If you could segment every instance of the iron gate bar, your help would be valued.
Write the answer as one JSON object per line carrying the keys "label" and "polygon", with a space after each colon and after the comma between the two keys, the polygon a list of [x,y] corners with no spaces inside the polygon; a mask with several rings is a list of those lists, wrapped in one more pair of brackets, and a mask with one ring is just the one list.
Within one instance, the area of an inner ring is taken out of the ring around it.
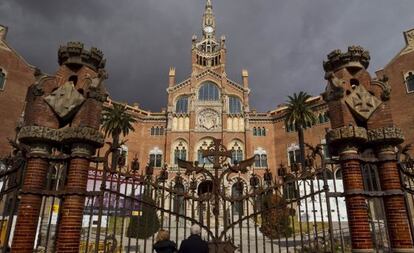
{"label": "iron gate bar", "polygon": [[[148,206],[154,209],[161,222],[160,226],[171,230],[178,244],[186,236],[188,224],[194,223],[201,225],[203,234],[218,246],[218,242],[231,240],[234,244],[238,245],[241,252],[268,252],[301,251],[311,248],[334,252],[334,245],[340,245],[340,251],[345,252],[345,238],[348,232],[341,215],[344,209],[338,203],[345,194],[338,193],[337,180],[327,177],[328,167],[322,162],[321,167],[304,167],[303,171],[293,171],[292,177],[280,182],[273,180],[269,183],[264,181],[260,182],[257,188],[253,187],[248,188],[248,183],[243,183],[241,194],[231,196],[229,189],[224,183],[217,183],[216,194],[196,194],[197,184],[193,184],[196,175],[204,180],[209,180],[215,177],[215,173],[211,173],[209,169],[192,163],[193,171],[179,176],[188,183],[188,191],[177,191],[170,180],[161,181],[153,176],[144,176],[120,168],[114,169],[109,167],[106,154],[103,158],[90,159],[98,162],[90,171],[88,189],[86,193],[84,217],[86,217],[82,243],[87,242],[82,252],[98,252],[101,248],[105,253],[115,249],[130,252],[150,251],[154,240],[154,234],[147,239],[125,238],[125,229],[128,225],[128,215],[139,203],[139,207]],[[52,217],[48,215],[55,204],[60,202],[60,198],[69,192],[60,191],[59,185],[54,185],[57,194],[49,190],[39,192],[43,198],[42,211],[39,217],[42,235],[37,248],[44,247],[48,250],[54,250],[45,241],[53,240],[53,232]],[[294,230],[291,235],[280,234],[276,237],[269,237],[262,231],[264,215],[275,210],[286,210],[277,208],[296,209],[296,213],[287,215],[290,228]],[[258,199],[268,193],[281,195],[288,184],[293,184],[297,195],[285,200],[285,208],[271,205],[260,207]],[[226,163],[221,165],[218,178],[224,182],[234,182],[239,183],[247,172],[238,174],[242,165],[231,165]],[[6,187],[11,184],[4,183],[0,195],[3,199],[7,195],[11,197],[16,192]],[[388,193],[365,191],[372,198],[385,197]],[[375,231],[383,233],[384,227],[380,221],[374,219]],[[142,199],[144,188],[149,190],[154,202]],[[388,238],[378,238],[378,249],[387,242]],[[8,171],[0,175],[6,180],[15,174]],[[234,210],[234,206],[241,206],[241,211]],[[220,219],[216,222],[215,212],[219,214]],[[334,209],[337,214],[335,219],[332,213]],[[108,196],[111,201],[103,203]],[[333,228],[333,219],[338,220]],[[13,223],[9,222],[7,226],[11,228]],[[218,196],[219,206],[215,205]],[[397,192],[389,192],[388,194],[397,194]],[[407,188],[412,184],[409,180]],[[63,160],[56,163],[64,164]],[[8,216],[13,220],[13,214]],[[20,169],[13,169],[18,173]],[[7,222],[2,219],[1,224]],[[196,209],[200,212],[197,216]],[[408,176],[402,172],[402,176]],[[13,189],[19,187],[13,185]]]}

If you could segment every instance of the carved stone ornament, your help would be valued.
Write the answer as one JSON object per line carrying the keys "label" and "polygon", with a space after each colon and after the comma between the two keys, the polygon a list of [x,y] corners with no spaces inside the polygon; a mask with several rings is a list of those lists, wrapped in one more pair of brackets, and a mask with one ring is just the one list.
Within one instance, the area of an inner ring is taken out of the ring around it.
{"label": "carved stone ornament", "polygon": [[327,73],[326,74],[326,78],[329,82],[326,88],[324,93],[322,95],[324,100],[327,101],[332,101],[341,99],[344,95],[344,91],[343,87],[346,83],[344,80],[337,77],[335,75],[333,72],[329,72]]}
{"label": "carved stone ornament", "polygon": [[92,128],[86,127],[68,127],[60,129],[54,129],[46,127],[40,126],[23,126],[19,132],[18,137],[19,141],[24,142],[33,142],[44,141],[60,143],[63,142],[88,142],[96,146],[102,146],[104,142],[104,138],[102,134],[97,130]]}
{"label": "carved stone ornament", "polygon": [[371,94],[361,85],[357,86],[356,86],[352,93],[345,98],[346,103],[352,111],[365,120],[368,120],[372,114],[378,107],[382,102],[377,98]]}
{"label": "carved stone ornament", "polygon": [[404,35],[406,42],[407,45],[413,45],[414,43],[414,29],[411,29],[411,30],[404,32]]}
{"label": "carved stone ornament", "polygon": [[350,126],[345,126],[347,127],[342,127],[330,130],[326,135],[327,142],[332,144],[342,142],[350,142],[348,141],[357,142],[363,142],[367,140],[367,133],[366,129],[362,127]]}
{"label": "carved stone ornament", "polygon": [[82,94],[79,93],[75,88],[72,82],[67,82],[49,95],[44,98],[49,105],[60,118],[65,119],[74,113],[85,100]]}
{"label": "carved stone ornament", "polygon": [[219,127],[220,127],[220,118],[219,114],[215,111],[211,109],[208,109],[201,111],[198,116],[198,127],[206,130],[213,130]]}
{"label": "carved stone ornament", "polygon": [[402,143],[404,141],[404,137],[401,129],[393,127],[383,127],[385,128],[380,128],[368,130],[368,140],[371,142],[383,144],[389,143],[398,144]]}

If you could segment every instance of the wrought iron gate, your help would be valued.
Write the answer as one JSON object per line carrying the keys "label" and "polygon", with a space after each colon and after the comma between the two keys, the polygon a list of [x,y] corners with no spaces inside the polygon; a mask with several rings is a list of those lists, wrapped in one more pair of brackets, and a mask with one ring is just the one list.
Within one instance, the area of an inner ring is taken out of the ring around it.
{"label": "wrought iron gate", "polygon": [[[209,161],[202,166],[194,162],[178,160],[180,170],[163,169],[155,174],[153,167],[146,167],[144,171],[139,170],[136,159],[128,165],[121,161],[116,167],[108,164],[110,153],[118,149],[110,148],[103,157],[92,158],[88,184],[82,225],[80,252],[151,252],[159,228],[169,230],[171,239],[178,244],[190,234],[190,226],[195,223],[202,227],[202,237],[209,243],[212,252],[351,252],[346,207],[344,199],[341,172],[337,163],[331,159],[324,159],[320,147],[313,148],[304,166],[294,165],[289,169],[281,165],[277,170],[279,175],[274,175],[268,170],[253,169],[254,158],[230,164],[231,153],[222,146],[220,140],[214,140],[214,144],[202,153]],[[47,189],[40,193],[43,197],[41,213],[39,217],[35,248],[35,252],[54,252],[56,232],[62,210],[60,204],[64,194],[61,190],[65,182],[67,157],[57,150],[50,158],[50,167],[46,181]],[[25,165],[25,150],[20,147],[13,156],[2,160],[0,176],[1,180],[0,205],[1,216],[0,225],[0,243],[2,252],[6,252],[12,240],[16,212]],[[387,251],[389,247],[380,189],[374,161],[367,159],[362,167],[368,199],[367,206],[370,210],[371,230],[376,242],[375,248],[379,251]],[[412,187],[412,160],[399,163],[405,185],[408,207],[413,206]]]}

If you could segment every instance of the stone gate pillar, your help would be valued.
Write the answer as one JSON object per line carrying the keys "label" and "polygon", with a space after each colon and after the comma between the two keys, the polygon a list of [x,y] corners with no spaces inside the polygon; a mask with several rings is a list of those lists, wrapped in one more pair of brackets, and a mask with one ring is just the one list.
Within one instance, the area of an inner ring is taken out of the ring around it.
{"label": "stone gate pillar", "polygon": [[34,193],[37,191],[42,191],[45,186],[45,180],[48,168],[48,161],[46,158],[50,153],[50,148],[47,144],[41,145],[39,143],[38,150],[30,152],[30,156],[27,161],[26,174],[23,183],[20,202],[17,214],[17,218],[13,240],[12,245],[12,252],[33,253],[34,244],[38,221],[42,200],[42,196]]}
{"label": "stone gate pillar", "polygon": [[[392,126],[386,127],[383,120],[379,121],[374,119],[369,125],[373,128],[368,131],[368,137],[371,145],[374,149],[378,159],[378,172],[380,180],[381,188],[384,194],[383,199],[385,210],[385,214],[387,221],[387,226],[392,252],[400,253],[405,252],[414,252],[412,238],[410,231],[409,223],[405,201],[397,165],[396,149],[396,145],[403,142],[403,136],[401,130]],[[382,108],[378,109],[376,113],[383,115],[389,110],[388,105],[385,104]]]}
{"label": "stone gate pillar", "polygon": [[[354,108],[350,104],[353,100],[352,95],[354,91],[370,82],[370,78],[365,69],[368,65],[370,59],[368,52],[359,47],[354,46],[348,48],[348,52],[343,53],[339,50],[335,50],[328,55],[328,59],[323,65],[326,72],[325,78],[329,81],[323,96],[329,107],[329,115],[332,129],[327,133],[326,138],[332,154],[339,156],[342,171],[344,188],[345,199],[347,208],[349,229],[351,236],[353,252],[374,252],[372,238],[370,230],[367,201],[364,194],[363,178],[360,163],[360,153],[362,146],[367,140],[367,132],[363,118],[355,115]],[[361,108],[365,113],[365,107]]]}
{"label": "stone gate pillar", "polygon": [[29,87],[26,98],[26,106],[23,126],[20,131],[18,136],[19,142],[27,147],[27,165],[20,195],[20,202],[18,207],[16,225],[11,248],[13,252],[31,253],[33,251],[42,200],[41,194],[45,187],[49,164],[48,160],[53,146],[56,140],[50,133],[54,132],[59,127],[59,123],[54,114],[52,109],[44,102],[45,94],[50,93],[57,85],[45,76],[41,75],[39,71],[36,71],[36,82]]}
{"label": "stone gate pillar", "polygon": [[103,86],[102,81],[106,78],[106,74],[103,68],[104,62],[102,53],[98,49],[93,48],[89,51],[81,48],[79,55],[72,52],[80,46],[73,44],[69,44],[59,49],[59,61],[71,68],[75,62],[77,69],[80,68],[76,73],[78,78],[77,89],[83,96],[84,101],[72,118],[71,125],[63,136],[63,142],[67,143],[70,148],[70,159],[65,188],[61,207],[62,209],[58,227],[56,242],[56,251],[60,253],[74,253],[79,251],[80,239],[80,235],[82,228],[83,213],[87,188],[88,174],[90,163],[90,158],[95,154],[96,148],[102,146],[104,140],[102,135],[99,130],[103,103],[106,99],[106,92]]}
{"label": "stone gate pillar", "polygon": [[[402,143],[404,139],[400,129],[395,127],[393,122],[389,103],[391,88],[387,82],[387,78],[377,79],[372,79],[366,69],[370,61],[369,53],[359,46],[348,47],[348,52],[344,53],[337,49],[328,55],[328,60],[323,64],[326,74],[325,78],[329,81],[323,98],[328,102],[330,116],[333,129],[327,134],[327,138],[332,147],[339,148],[339,154],[343,167],[344,183],[353,248],[356,249],[363,244],[366,248],[369,243],[364,243],[365,237],[365,232],[369,233],[368,223],[365,221],[366,211],[362,212],[363,185],[355,182],[363,180],[357,159],[346,159],[348,162],[342,162],[344,158],[349,156],[349,152],[344,156],[340,146],[343,142],[344,132],[338,129],[348,128],[346,136],[352,135],[351,127],[354,129],[354,136],[357,132],[364,135],[364,145],[358,148],[373,150],[378,161],[378,171],[385,209],[385,213],[392,252],[414,252],[412,238],[410,232],[406,208],[397,166],[396,153],[396,145]],[[345,145],[345,150],[354,147],[356,155],[355,145],[356,141],[352,140]],[[350,167],[354,167],[351,180],[345,176]],[[360,206],[361,210],[354,214],[352,210],[356,206]],[[359,194],[361,198],[357,201],[352,200]],[[349,166],[351,160],[353,165]]]}
{"label": "stone gate pillar", "polygon": [[327,135],[327,140],[337,151],[341,165],[343,181],[349,228],[351,234],[352,246],[353,252],[373,252],[373,248],[372,239],[369,222],[368,209],[367,201],[364,195],[364,187],[360,161],[360,145],[367,140],[367,136],[366,129],[359,127],[349,126],[351,127],[343,127],[332,129]]}
{"label": "stone gate pillar", "polygon": [[[28,148],[28,162],[22,187],[21,198],[12,246],[12,252],[33,252],[34,242],[36,236],[42,200],[46,193],[44,191],[51,156],[53,148],[56,148],[58,154],[64,153],[70,156],[69,165],[65,189],[60,189],[59,196],[62,200],[57,239],[58,252],[78,252],[81,227],[87,182],[89,159],[95,153],[95,149],[103,145],[104,139],[99,130],[102,105],[106,98],[106,92],[102,83],[106,76],[104,69],[105,61],[101,52],[97,49],[85,50],[82,43],[76,42],[70,42],[65,46],[61,47],[58,54],[60,67],[54,77],[35,72],[36,82],[30,86],[26,99],[26,105],[24,123],[18,135],[18,140]],[[66,152],[68,146],[71,153]]]}

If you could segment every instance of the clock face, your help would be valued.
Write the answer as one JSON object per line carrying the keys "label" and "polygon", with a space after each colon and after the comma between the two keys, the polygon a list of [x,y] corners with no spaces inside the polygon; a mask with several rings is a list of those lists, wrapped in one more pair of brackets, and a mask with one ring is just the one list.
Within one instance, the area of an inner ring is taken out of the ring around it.
{"label": "clock face", "polygon": [[209,26],[206,26],[204,29],[205,32],[208,33],[212,33],[214,31],[213,27]]}

